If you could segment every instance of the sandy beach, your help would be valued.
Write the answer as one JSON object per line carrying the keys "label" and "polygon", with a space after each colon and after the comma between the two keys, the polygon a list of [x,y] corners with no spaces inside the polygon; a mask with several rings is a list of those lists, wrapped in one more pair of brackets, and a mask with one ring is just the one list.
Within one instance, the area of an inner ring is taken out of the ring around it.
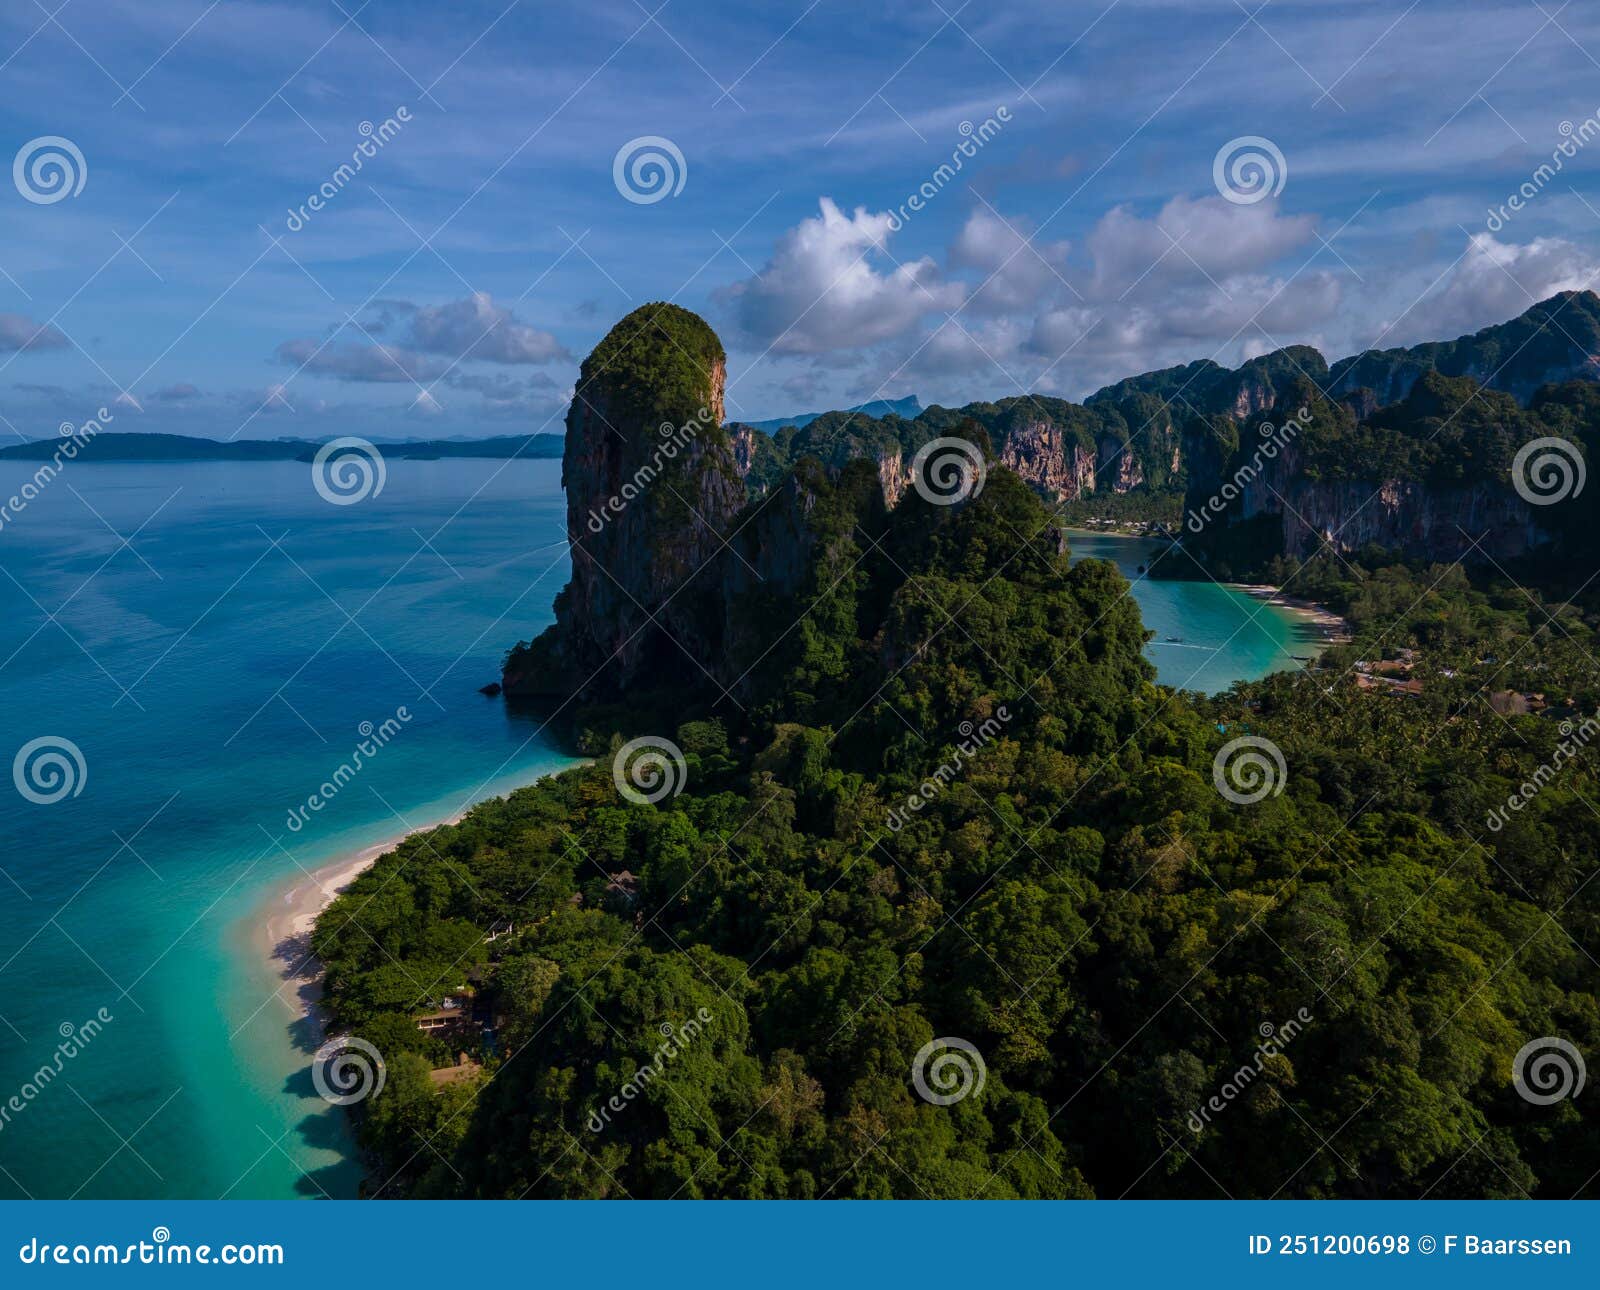
{"label": "sandy beach", "polygon": [[296,1047],[312,1053],[325,1039],[323,1019],[317,1006],[322,994],[322,964],[311,954],[311,936],[317,917],[369,867],[413,833],[457,823],[468,813],[465,809],[417,830],[404,832],[296,877],[277,889],[263,905],[253,933],[257,948],[275,980],[280,982],[277,993],[294,1014],[289,1027]]}
{"label": "sandy beach", "polygon": [[1352,638],[1348,622],[1322,604],[1304,598],[1284,594],[1280,588],[1266,584],[1228,584],[1237,590],[1302,615],[1306,621],[1318,629],[1324,644],[1345,644]]}
{"label": "sandy beach", "polygon": [[[1322,646],[1347,643],[1351,638],[1349,623],[1325,605],[1305,598],[1284,594],[1281,588],[1268,584],[1227,583],[1223,585],[1293,612],[1316,630]],[[1110,537],[1128,540],[1160,541],[1150,535],[1124,532],[1110,529],[1088,529],[1071,527],[1068,532],[1079,532],[1098,537]]]}

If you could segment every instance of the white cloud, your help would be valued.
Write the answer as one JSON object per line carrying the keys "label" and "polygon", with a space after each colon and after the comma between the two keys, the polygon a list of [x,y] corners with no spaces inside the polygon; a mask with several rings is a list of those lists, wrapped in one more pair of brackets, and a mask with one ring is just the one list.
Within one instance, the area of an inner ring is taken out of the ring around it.
{"label": "white cloud", "polygon": [[385,344],[321,343],[309,338],[282,342],[276,351],[279,361],[301,370],[345,381],[384,383],[410,383],[434,379],[444,373],[447,365],[440,359],[430,358],[399,346]]}
{"label": "white cloud", "polygon": [[869,213],[863,206],[847,217],[830,198],[821,198],[819,217],[807,219],[780,238],[773,256],[757,275],[723,289],[718,297],[732,307],[738,327],[751,342],[776,354],[817,355],[875,345],[908,333],[930,312],[955,308],[964,293],[957,285],[943,282],[935,263],[926,256],[880,272],[872,259],[887,257],[892,216],[888,212]]}
{"label": "white cloud", "polygon": [[1210,285],[1238,274],[1253,272],[1274,264],[1291,251],[1308,243],[1315,233],[1316,217],[1280,215],[1276,201],[1240,206],[1216,196],[1195,200],[1179,195],[1167,202],[1153,219],[1142,219],[1123,205],[1106,212],[1084,240],[1095,269],[1084,293],[1102,299],[1119,298],[1125,293],[1153,297],[1177,281]]}
{"label": "white cloud", "polygon": [[48,323],[37,323],[20,314],[0,313],[0,352],[14,352],[30,350],[65,348],[69,343],[65,335]]}
{"label": "white cloud", "polygon": [[1382,342],[1387,347],[1424,340],[1451,339],[1519,315],[1532,304],[1562,291],[1592,289],[1600,276],[1600,263],[1591,253],[1564,239],[1539,237],[1525,244],[1503,243],[1486,233],[1472,236],[1464,258],[1455,266],[1444,284],[1403,315]]}
{"label": "white cloud", "polygon": [[570,354],[553,335],[518,320],[510,309],[495,305],[489,293],[476,292],[466,298],[441,305],[417,308],[411,318],[411,346],[422,351],[457,358],[465,357],[505,364],[539,364],[572,359]]}
{"label": "white cloud", "polygon": [[1060,289],[1070,243],[1030,241],[1031,226],[986,208],[974,212],[964,224],[949,250],[948,260],[952,270],[972,269],[983,275],[979,288],[970,296],[968,311],[1003,313],[1027,308]]}

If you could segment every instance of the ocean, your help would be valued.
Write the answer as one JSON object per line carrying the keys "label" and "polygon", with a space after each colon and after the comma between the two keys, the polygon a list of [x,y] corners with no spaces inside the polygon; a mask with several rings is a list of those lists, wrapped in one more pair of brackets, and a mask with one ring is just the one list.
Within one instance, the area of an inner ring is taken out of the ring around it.
{"label": "ocean", "polygon": [[[312,1085],[298,1012],[257,945],[263,903],[294,877],[572,763],[537,726],[476,691],[496,678],[504,649],[543,630],[568,572],[559,461],[389,462],[382,491],[350,506],[329,503],[302,463],[72,464],[0,528],[0,757],[15,773],[0,783],[0,1197],[353,1197],[361,1178],[343,1113],[322,1102]],[[1148,651],[1165,682],[1210,690],[1287,665],[1310,639],[1296,617],[1219,586],[1140,580],[1134,590],[1157,637]],[[1144,548],[1126,540],[1074,534],[1075,554],[1113,557],[1133,579]],[[373,731],[388,731],[360,771],[315,810],[307,802]],[[0,499],[16,493],[33,468],[0,462]]]}

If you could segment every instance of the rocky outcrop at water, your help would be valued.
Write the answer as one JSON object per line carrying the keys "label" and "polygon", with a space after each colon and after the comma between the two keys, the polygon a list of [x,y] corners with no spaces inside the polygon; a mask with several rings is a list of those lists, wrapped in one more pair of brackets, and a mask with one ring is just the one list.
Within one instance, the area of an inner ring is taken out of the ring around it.
{"label": "rocky outcrop at water", "polygon": [[508,658],[502,683],[513,696],[622,689],[644,672],[692,665],[684,651],[709,658],[717,648],[702,603],[707,586],[694,580],[721,549],[729,520],[745,505],[745,488],[723,420],[726,359],[716,335],[699,317],[672,304],[656,303],[640,307],[617,324],[585,361],[567,419],[563,471],[573,575],[556,600],[556,623],[530,646],[516,650]]}

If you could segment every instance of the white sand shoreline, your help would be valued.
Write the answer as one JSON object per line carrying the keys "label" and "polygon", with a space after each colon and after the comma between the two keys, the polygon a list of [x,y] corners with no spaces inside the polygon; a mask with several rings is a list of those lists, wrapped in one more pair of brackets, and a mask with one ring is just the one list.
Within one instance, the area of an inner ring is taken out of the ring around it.
{"label": "white sand shoreline", "polygon": [[383,855],[395,849],[408,837],[462,821],[470,807],[420,828],[407,830],[299,875],[274,889],[254,921],[254,942],[272,977],[281,982],[276,992],[297,1015],[289,1028],[298,1036],[298,1046],[316,1048],[325,1039],[325,1019],[319,1006],[322,995],[323,966],[311,952],[311,938],[317,917]]}
{"label": "white sand shoreline", "polygon": [[1229,587],[1292,612],[1317,629],[1322,637],[1321,644],[1326,645],[1348,643],[1351,639],[1350,625],[1346,620],[1323,604],[1309,599],[1285,594],[1281,588],[1267,584],[1247,584],[1229,583]]}
{"label": "white sand shoreline", "polygon": [[[1230,582],[1221,585],[1267,602],[1292,613],[1317,630],[1321,647],[1349,642],[1351,637],[1350,623],[1325,605],[1307,598],[1285,594],[1281,588],[1270,584],[1249,584]],[[1159,542],[1163,539],[1146,534],[1128,533],[1104,529],[1089,529],[1069,525],[1069,532],[1079,532],[1093,536]]]}

